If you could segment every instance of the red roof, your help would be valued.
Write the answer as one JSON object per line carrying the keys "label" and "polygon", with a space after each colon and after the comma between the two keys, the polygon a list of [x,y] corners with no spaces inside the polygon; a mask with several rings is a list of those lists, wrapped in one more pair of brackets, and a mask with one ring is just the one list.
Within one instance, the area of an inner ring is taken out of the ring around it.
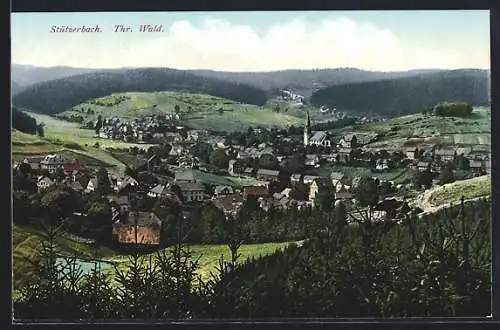
{"label": "red roof", "polygon": [[79,166],[75,164],[67,164],[63,165],[63,168],[65,172],[70,172],[70,173],[76,170],[79,170]]}
{"label": "red roof", "polygon": [[268,195],[268,191],[266,187],[260,186],[256,186],[254,187],[245,187],[243,193],[244,197],[253,196],[261,197],[266,196]]}

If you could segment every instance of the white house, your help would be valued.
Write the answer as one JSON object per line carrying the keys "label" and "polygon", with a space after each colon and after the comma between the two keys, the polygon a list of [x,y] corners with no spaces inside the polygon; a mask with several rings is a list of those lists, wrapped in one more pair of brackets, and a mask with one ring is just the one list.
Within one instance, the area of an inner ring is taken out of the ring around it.
{"label": "white house", "polygon": [[37,187],[40,189],[45,189],[49,187],[54,184],[54,181],[49,178],[50,177],[44,176],[40,176],[37,181]]}
{"label": "white house", "polygon": [[41,169],[45,169],[49,171],[50,172],[55,172],[58,168],[62,168],[65,163],[65,159],[62,156],[55,154],[51,155],[49,155],[45,156],[43,160],[40,163],[40,165]]}
{"label": "white house", "polygon": [[86,193],[95,191],[98,187],[98,182],[97,178],[91,178],[89,181],[85,190]]}

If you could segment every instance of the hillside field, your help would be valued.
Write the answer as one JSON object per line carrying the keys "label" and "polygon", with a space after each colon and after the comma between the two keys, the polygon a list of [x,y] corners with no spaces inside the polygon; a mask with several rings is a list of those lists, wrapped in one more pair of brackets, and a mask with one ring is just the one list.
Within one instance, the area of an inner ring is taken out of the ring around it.
{"label": "hillside field", "polygon": [[75,143],[81,146],[92,146],[97,142],[101,148],[112,148],[121,149],[136,146],[140,148],[146,148],[152,145],[150,144],[142,144],[128,143],[121,141],[100,138],[96,136],[94,130],[88,129],[82,129],[79,124],[66,121],[46,115],[30,112],[26,112],[27,114],[36,119],[37,123],[45,123],[45,139],[65,143]]}
{"label": "hillside field", "polygon": [[352,127],[351,131],[356,134],[373,135],[377,134],[381,135],[379,141],[373,142],[365,146],[368,149],[380,149],[393,150],[418,143],[432,143],[451,146],[456,148],[465,147],[471,147],[475,150],[490,150],[491,144],[491,111],[489,107],[480,107],[475,108],[471,118],[440,117],[431,115],[415,114],[394,118],[383,122],[366,124]]}
{"label": "hillside field", "polygon": [[[113,94],[97,99],[87,101],[57,115],[59,117],[81,116],[86,119],[96,119],[98,115],[108,118],[113,116],[130,119],[159,114],[173,114],[176,104],[182,116],[181,122],[194,128],[201,128],[215,130],[234,130],[247,129],[249,125],[254,126],[260,125],[265,127],[276,126],[283,126],[302,123],[303,119],[283,113],[277,113],[269,108],[240,103],[226,99],[204,94],[163,91],[159,92],[139,93],[134,92]],[[92,110],[95,114],[87,114],[88,109]],[[218,113],[221,108],[223,113]]]}
{"label": "hillside field", "polygon": [[491,176],[489,175],[482,176],[466,180],[459,181],[444,185],[437,188],[430,194],[429,202],[434,206],[438,206],[460,201],[462,196],[466,199],[470,199],[489,196],[492,194],[491,187]]}

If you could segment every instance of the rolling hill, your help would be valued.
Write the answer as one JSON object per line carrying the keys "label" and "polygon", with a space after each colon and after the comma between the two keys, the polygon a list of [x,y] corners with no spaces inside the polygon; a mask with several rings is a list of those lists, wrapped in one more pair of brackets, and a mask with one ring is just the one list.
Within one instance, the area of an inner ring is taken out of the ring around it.
{"label": "rolling hill", "polygon": [[418,112],[441,101],[464,101],[476,105],[489,105],[489,73],[485,70],[464,69],[423,74],[418,76],[359,83],[332,86],[316,91],[312,96],[310,100],[313,105],[318,107],[324,105],[331,107],[335,107],[339,110],[363,113],[374,113],[386,115],[400,115]]}
{"label": "rolling hill", "polygon": [[[86,120],[95,120],[99,114],[105,117],[138,118],[150,115],[163,114],[174,114],[175,105],[179,107],[182,123],[191,127],[214,130],[245,130],[250,126],[283,126],[302,123],[303,119],[298,116],[290,115],[284,112],[277,113],[270,108],[247,104],[243,104],[227,99],[200,93],[189,93],[166,91],[159,92],[136,92],[112,94],[101,98],[90,100],[75,106],[68,110],[56,115],[59,119],[70,119],[78,116]],[[88,109],[93,110],[90,115]]]}
{"label": "rolling hill", "polygon": [[263,105],[267,100],[267,95],[263,90],[247,85],[199,76],[180,70],[156,68],[149,68],[145,69],[135,69],[102,71],[77,75],[38,83],[13,96],[13,104],[31,111],[50,115],[61,112],[90,99],[101,97],[114,93],[133,92],[178,91],[191,92],[198,92],[229,99],[238,102],[259,105]]}

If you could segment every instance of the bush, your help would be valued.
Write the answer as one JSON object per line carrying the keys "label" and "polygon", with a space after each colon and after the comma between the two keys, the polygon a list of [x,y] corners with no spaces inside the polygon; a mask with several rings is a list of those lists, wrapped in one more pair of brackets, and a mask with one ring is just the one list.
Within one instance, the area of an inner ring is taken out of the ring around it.
{"label": "bush", "polygon": [[470,104],[463,102],[441,102],[434,106],[433,110],[433,114],[440,116],[457,117],[470,117],[474,108]]}

